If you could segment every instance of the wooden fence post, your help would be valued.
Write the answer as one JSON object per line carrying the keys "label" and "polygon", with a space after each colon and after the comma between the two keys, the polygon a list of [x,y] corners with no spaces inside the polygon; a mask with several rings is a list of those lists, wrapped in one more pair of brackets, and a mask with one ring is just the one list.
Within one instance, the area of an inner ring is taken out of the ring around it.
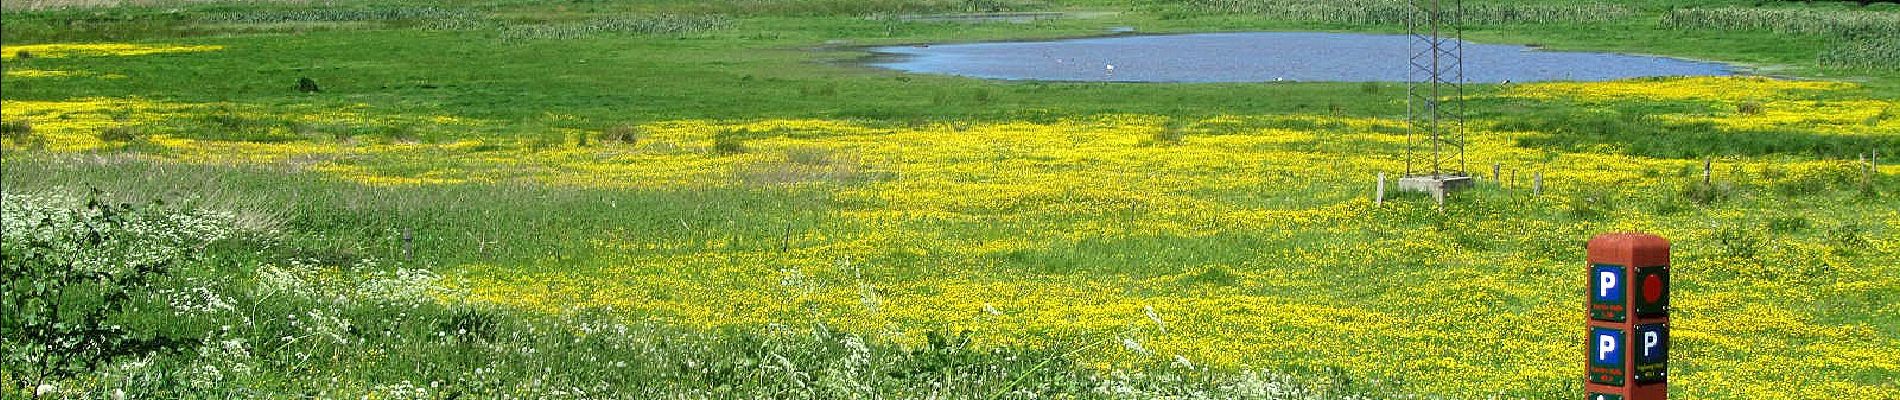
{"label": "wooden fence post", "polygon": [[1378,173],[1378,178],[1375,196],[1375,205],[1382,205],[1385,196],[1386,180],[1386,174],[1383,172]]}
{"label": "wooden fence post", "polygon": [[1544,182],[1542,171],[1536,171],[1533,176],[1533,196],[1540,196],[1543,190]]}

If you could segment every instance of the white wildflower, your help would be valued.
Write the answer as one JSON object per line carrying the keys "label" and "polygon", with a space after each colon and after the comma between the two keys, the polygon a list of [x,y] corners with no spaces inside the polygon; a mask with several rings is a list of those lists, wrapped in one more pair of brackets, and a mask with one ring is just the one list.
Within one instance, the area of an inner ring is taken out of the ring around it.
{"label": "white wildflower", "polygon": [[[421,269],[400,268],[392,273],[378,273],[363,281],[357,288],[359,293],[365,298],[397,303],[419,303],[432,301],[433,295],[444,291],[440,284],[441,277],[433,272]],[[363,264],[373,264],[374,260],[365,260]]]}
{"label": "white wildflower", "polygon": [[1189,359],[1184,356],[1180,355],[1174,355],[1174,365],[1187,369],[1193,369],[1194,367],[1193,363]]}
{"label": "white wildflower", "polygon": [[1146,356],[1152,354],[1139,342],[1131,337],[1122,337],[1121,340],[1123,345],[1127,350]]}

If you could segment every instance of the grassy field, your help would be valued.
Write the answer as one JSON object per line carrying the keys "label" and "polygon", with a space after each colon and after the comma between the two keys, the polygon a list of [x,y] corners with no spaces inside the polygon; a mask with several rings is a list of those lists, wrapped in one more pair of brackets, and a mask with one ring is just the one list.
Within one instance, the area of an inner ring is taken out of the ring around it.
{"label": "grassy field", "polygon": [[[1582,397],[1584,241],[1596,233],[1640,229],[1675,241],[1672,393],[1679,399],[1900,399],[1900,164],[1900,6],[1746,1],[1470,1],[1473,40],[1678,56],[1746,64],[1762,77],[1646,79],[1614,82],[1472,86],[1470,169],[1485,178],[1439,210],[1428,197],[1371,201],[1375,175],[1403,173],[1405,86],[1396,83],[1152,84],[1000,82],[888,72],[858,65],[871,45],[1091,36],[1125,25],[1147,33],[1254,30],[1401,31],[1404,23],[1387,0],[1032,0],[412,1],[166,2],[108,6],[9,1],[0,48],[6,291],[1,396],[71,398],[984,398],[1542,399]],[[921,23],[897,15],[975,11],[1063,11],[1070,17],[1023,23]]]}

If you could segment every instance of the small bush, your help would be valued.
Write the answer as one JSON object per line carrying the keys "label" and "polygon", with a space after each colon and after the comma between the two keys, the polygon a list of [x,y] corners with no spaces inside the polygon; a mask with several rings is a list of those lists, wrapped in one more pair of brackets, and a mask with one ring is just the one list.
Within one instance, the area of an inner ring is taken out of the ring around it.
{"label": "small bush", "polygon": [[1590,220],[1602,218],[1615,208],[1613,202],[1613,194],[1607,191],[1595,190],[1572,195],[1569,200],[1569,212],[1572,217],[1580,219]]}
{"label": "small bush", "polygon": [[1834,249],[1848,251],[1861,248],[1868,245],[1866,228],[1860,225],[1852,223],[1848,223],[1829,229],[1827,233],[1827,239]]}
{"label": "small bush", "polygon": [[497,334],[501,329],[506,316],[498,312],[474,307],[464,306],[450,311],[448,317],[438,322],[437,331],[454,333],[456,338],[464,340],[474,339],[484,341],[494,340]]}
{"label": "small bush", "polygon": [[377,134],[388,141],[413,143],[419,141],[418,129],[413,124],[407,123],[394,123],[382,127],[378,130]]}
{"label": "small bush", "polygon": [[813,86],[800,87],[800,94],[807,97],[835,97],[839,92],[837,83],[826,83]]}
{"label": "small bush", "polygon": [[1900,115],[1900,113],[1896,113],[1896,107],[1890,106],[1883,109],[1881,113],[1869,117],[1863,120],[1862,124],[1869,127],[1877,126],[1882,122]]}
{"label": "small bush", "polygon": [[1230,286],[1236,284],[1242,278],[1227,268],[1220,266],[1209,266],[1197,272],[1192,273],[1182,278],[1180,282],[1188,284],[1198,284],[1220,286]]}
{"label": "small bush", "polygon": [[354,137],[354,132],[348,129],[336,129],[329,132],[332,139],[338,142],[350,142]]}
{"label": "small bush", "polygon": [[33,126],[29,121],[22,120],[18,121],[8,121],[0,122],[0,139],[12,141],[16,143],[23,143],[34,134]]}
{"label": "small bush", "polygon": [[1755,101],[1746,101],[1737,105],[1737,113],[1744,115],[1761,115],[1765,110],[1765,106],[1763,103]]}
{"label": "small bush", "polygon": [[1187,122],[1183,119],[1172,119],[1159,129],[1153,132],[1150,141],[1150,145],[1178,145],[1184,141],[1186,134]]}
{"label": "small bush", "polygon": [[1794,216],[1784,216],[1771,219],[1768,224],[1769,230],[1776,233],[1787,234],[1800,233],[1806,231],[1811,227],[1811,222],[1805,217],[1796,215]]}
{"label": "small bush", "polygon": [[1721,229],[1714,235],[1713,239],[1718,245],[1724,255],[1739,258],[1752,258],[1757,255],[1762,243],[1761,239],[1753,234],[1755,229],[1739,226],[1729,226]]}
{"label": "small bush", "polygon": [[95,135],[100,141],[110,142],[125,143],[142,140],[145,134],[139,127],[122,125],[109,127],[99,129]]}
{"label": "small bush", "polygon": [[1377,94],[1381,92],[1383,88],[1382,84],[1378,82],[1365,82],[1360,85],[1360,91],[1365,94]]}
{"label": "small bush", "polygon": [[291,121],[285,123],[285,129],[290,133],[299,137],[315,137],[319,135],[321,128],[316,124],[303,121]]}
{"label": "small bush", "polygon": [[729,130],[720,132],[714,136],[714,141],[712,149],[715,154],[724,155],[738,154],[746,152],[747,148],[744,143],[744,136],[750,135],[750,131],[746,129],[740,129],[736,131]]}
{"label": "small bush", "polygon": [[124,108],[114,108],[105,111],[106,115],[112,120],[116,122],[122,122],[129,121],[136,112],[135,110]]}
{"label": "small bush", "polygon": [[1839,189],[1853,189],[1856,184],[1864,180],[1864,167],[1847,163],[1839,163],[1816,168],[1792,172],[1784,172],[1780,169],[1765,170],[1765,172],[1774,172],[1772,188],[1780,195],[1791,197],[1812,195]]}
{"label": "small bush", "polygon": [[601,132],[598,137],[600,142],[616,142],[624,144],[636,144],[644,135],[643,129],[635,125],[627,124],[612,126]]}
{"label": "small bush", "polygon": [[219,220],[197,214],[177,213],[160,208],[136,208],[129,204],[110,205],[100,200],[96,189],[80,209],[65,208],[65,199],[8,193],[4,197],[4,246],[0,246],[0,305],[10,315],[0,327],[0,365],[10,372],[7,391],[96,372],[115,361],[188,345],[189,340],[177,339],[136,327],[124,327],[115,322],[130,306],[146,300],[151,288],[181,263],[191,261],[203,245],[229,237],[233,230]]}
{"label": "small bush", "polygon": [[1732,185],[1725,183],[1713,183],[1705,184],[1701,182],[1694,182],[1683,187],[1680,192],[1682,198],[1701,205],[1709,205],[1726,201],[1734,197],[1736,190]]}
{"label": "small bush", "polygon": [[544,130],[532,135],[529,141],[528,145],[530,149],[537,151],[561,147],[566,143],[566,136],[560,132],[549,130]]}

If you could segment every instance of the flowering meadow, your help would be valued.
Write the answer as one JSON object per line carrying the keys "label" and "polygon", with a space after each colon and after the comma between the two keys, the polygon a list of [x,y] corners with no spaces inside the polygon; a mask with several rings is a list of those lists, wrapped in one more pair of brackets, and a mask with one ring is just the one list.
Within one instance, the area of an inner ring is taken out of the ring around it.
{"label": "flowering meadow", "polygon": [[[307,11],[228,15],[216,8],[98,11],[100,15],[231,35],[170,37],[134,23],[111,24],[140,40],[7,41],[3,54],[5,289],[4,395],[8,398],[1004,398],[1543,399],[1580,397],[1584,352],[1584,242],[1597,233],[1642,230],[1674,242],[1671,395],[1684,399],[1900,399],[1900,163],[1900,77],[1879,69],[1842,69],[1776,48],[1726,56],[1780,64],[1790,74],[1472,86],[1466,168],[1479,182],[1440,205],[1416,193],[1373,198],[1378,176],[1404,173],[1404,86],[1393,84],[1191,84],[1005,83],[867,71],[829,59],[855,50],[811,47],[833,36],[894,42],[1068,35],[1104,24],[1150,24],[1184,30],[1283,7],[1260,1],[1225,14],[1160,19],[1143,13],[1012,26],[900,23],[825,10],[676,9],[642,21],[718,21],[679,29],[596,30],[524,40],[510,24],[581,26],[596,14],[652,12],[599,5],[513,18],[526,9]],[[1641,6],[1599,5],[1619,12],[1569,22],[1556,10],[1531,23],[1501,17],[1493,24],[1609,24],[1660,16]],[[1593,38],[1500,29],[1486,34],[1582,44]],[[7,23],[36,23],[79,11],[9,11]],[[1283,30],[1310,22],[1283,15],[1241,27]],[[472,72],[439,64],[451,55],[499,72]],[[293,82],[312,75],[324,88],[299,94]],[[865,3],[930,11],[937,3]],[[805,23],[831,33],[777,34]],[[624,60],[634,72],[596,68]]]}

